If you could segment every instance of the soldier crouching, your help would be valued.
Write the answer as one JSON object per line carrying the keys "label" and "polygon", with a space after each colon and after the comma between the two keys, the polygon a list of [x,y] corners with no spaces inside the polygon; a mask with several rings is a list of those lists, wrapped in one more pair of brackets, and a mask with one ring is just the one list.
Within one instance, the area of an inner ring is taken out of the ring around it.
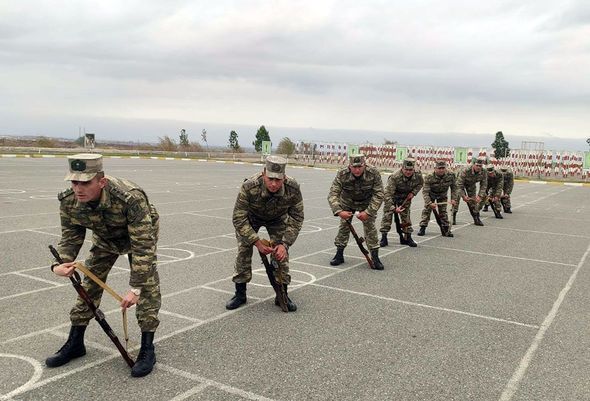
{"label": "soldier crouching", "polygon": [[[65,262],[61,264],[55,260],[52,264],[52,271],[59,276],[70,277],[74,272],[74,262],[83,244],[87,228],[93,232],[90,254],[84,263],[88,269],[104,282],[119,255],[127,254],[130,262],[130,288],[121,301],[121,308],[128,308],[135,304],[137,321],[142,333],[141,348],[131,374],[135,377],[145,376],[151,372],[156,361],[153,342],[154,334],[159,324],[158,314],[161,303],[159,280],[156,263],[156,250],[159,228],[159,215],[143,190],[132,182],[125,179],[105,176],[102,165],[102,156],[98,154],[80,154],[68,157],[70,172],[64,179],[71,182],[71,188],[59,194],[62,235],[58,247],[58,253]],[[62,366],[75,358],[85,355],[84,332],[94,314],[79,296],[70,313],[71,327],[67,342],[58,352],[45,360],[48,367]],[[96,306],[100,305],[103,289],[86,276],[82,284]]]}
{"label": "soldier crouching", "polygon": [[[238,243],[238,253],[236,258],[234,274],[232,279],[235,284],[235,295],[226,303],[226,308],[231,310],[239,307],[247,302],[246,292],[247,284],[252,278],[252,263],[253,245],[263,255],[271,254],[278,264],[281,274],[275,273],[275,281],[284,287],[285,294],[290,281],[288,262],[289,258],[288,250],[296,240],[303,224],[304,218],[303,200],[299,185],[294,179],[285,175],[286,159],[276,156],[267,156],[264,171],[248,179],[241,186],[233,211],[233,222]],[[268,246],[258,236],[258,231],[264,225],[274,245]],[[290,312],[296,311],[297,305],[288,298],[287,306]],[[274,303],[278,305],[277,298]]]}

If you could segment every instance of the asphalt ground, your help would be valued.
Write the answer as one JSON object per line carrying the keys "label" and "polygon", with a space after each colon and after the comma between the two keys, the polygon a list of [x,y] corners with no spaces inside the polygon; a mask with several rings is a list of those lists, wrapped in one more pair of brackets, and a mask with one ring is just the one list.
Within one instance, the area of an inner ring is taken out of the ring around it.
{"label": "asphalt ground", "polygon": [[[129,369],[96,322],[92,322],[86,337],[87,355],[59,368],[47,369],[43,361],[63,344],[69,329],[68,313],[77,295],[68,280],[53,275],[48,267],[51,258],[47,246],[58,242],[60,235],[57,194],[65,186],[66,160],[58,158],[0,159],[0,278],[0,399],[22,400],[306,400],[590,400],[590,257],[590,188],[517,183],[512,197],[514,213],[495,220],[492,213],[482,213],[485,227],[474,227],[465,205],[461,205],[454,238],[442,238],[433,221],[416,249],[399,245],[393,232],[388,247],[380,249],[385,271],[371,271],[353,242],[345,249],[345,264],[330,268],[338,220],[332,216],[325,198],[336,171],[306,168],[288,168],[288,174],[299,180],[305,200],[305,223],[297,242],[290,249],[292,284],[289,293],[300,309],[294,313],[283,313],[276,305],[262,265],[254,258],[255,277],[248,287],[248,305],[228,312],[223,305],[233,294],[232,276],[236,242],[230,214],[242,179],[262,170],[261,165],[172,160],[105,159],[106,174],[128,178],[142,185],[161,214],[159,265],[163,297],[160,328],[156,334],[157,364],[152,374],[140,379],[130,378]],[[107,282],[120,294],[128,288],[128,263],[121,256]],[[122,323],[116,302],[105,293],[101,307],[115,331],[122,337]],[[132,309],[129,315],[132,356],[138,352],[140,336]],[[412,204],[413,224],[417,227],[423,202],[419,195]],[[88,250],[88,240],[79,257],[83,260]]]}

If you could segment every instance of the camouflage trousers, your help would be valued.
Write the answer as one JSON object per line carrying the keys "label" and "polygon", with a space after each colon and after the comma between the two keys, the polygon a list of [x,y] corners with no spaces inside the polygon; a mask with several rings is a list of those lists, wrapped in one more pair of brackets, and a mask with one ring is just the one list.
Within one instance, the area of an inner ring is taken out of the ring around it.
{"label": "camouflage trousers", "polygon": [[486,194],[482,199],[478,206],[478,211],[480,211],[484,206],[489,204],[491,206],[492,202],[497,211],[501,211],[501,205],[500,200],[494,202],[493,200],[493,196],[489,194]]}
{"label": "camouflage trousers", "polygon": [[[233,282],[238,283],[247,283],[251,281],[252,275],[252,258],[254,245],[241,240],[241,237],[236,233],[238,244],[238,251],[234,268],[234,274],[232,278]],[[282,239],[287,226],[282,220],[275,223],[271,223],[255,222],[251,220],[250,222],[256,233],[264,225],[272,241],[278,241]],[[282,261],[277,261],[281,274],[275,270],[275,280],[279,283],[290,285],[291,277],[289,274],[289,256],[287,253],[287,257]]]}
{"label": "camouflage trousers", "polygon": [[[438,205],[438,211],[440,218],[443,227],[449,227],[449,222],[447,210],[447,198],[440,198],[436,199],[437,203],[444,203]],[[431,212],[432,214],[432,209],[429,205],[425,205],[421,215],[420,227],[427,227],[430,220]]]}
{"label": "camouflage trousers", "polygon": [[[362,222],[364,232],[364,236],[366,240],[366,244],[369,250],[378,249],[380,246],[378,242],[378,236],[376,227],[375,222],[376,221],[375,217],[369,217],[366,221]],[[339,218],[340,222],[339,229],[336,237],[334,243],[337,248],[343,248],[347,246],[349,240],[350,234],[350,229],[348,225],[345,220]],[[361,222],[361,221],[357,219],[353,219],[352,224],[355,224],[356,221]],[[355,228],[355,231],[359,232]]]}
{"label": "camouflage trousers", "polygon": [[[155,332],[159,324],[158,313],[161,306],[161,300],[159,275],[154,265],[153,273],[145,282],[141,288],[141,293],[136,308],[136,317],[140,328],[142,332]],[[88,269],[104,282],[106,282],[109,272],[120,255],[116,254],[95,246],[90,249],[90,256],[85,260],[85,264]],[[72,325],[88,325],[89,321],[93,318],[93,314],[84,301],[79,296],[70,312],[70,318]],[[97,308],[99,307],[103,293],[103,289],[88,277],[84,277],[82,285],[87,292]]]}
{"label": "camouflage trousers", "polygon": [[[504,197],[500,200],[502,205],[504,208],[505,211],[507,208],[511,208],[511,200],[508,194],[508,197]],[[506,196],[506,194],[502,195],[505,196]]]}
{"label": "camouflage trousers", "polygon": [[[380,232],[383,233],[388,233],[391,229],[394,214],[393,207],[391,203],[387,202],[384,207],[383,215],[381,223]],[[412,224],[410,217],[411,201],[407,201],[405,209],[399,214],[400,219],[400,223],[404,232],[409,234],[413,232]]]}

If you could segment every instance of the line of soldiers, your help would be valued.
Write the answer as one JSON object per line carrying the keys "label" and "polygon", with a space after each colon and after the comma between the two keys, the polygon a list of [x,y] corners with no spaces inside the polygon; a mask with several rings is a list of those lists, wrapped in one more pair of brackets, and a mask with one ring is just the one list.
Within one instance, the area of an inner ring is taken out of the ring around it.
{"label": "line of soldiers", "polygon": [[[137,304],[136,317],[142,333],[141,347],[131,374],[137,378],[151,373],[155,362],[154,334],[159,324],[158,316],[161,303],[160,285],[156,253],[159,229],[159,215],[143,189],[129,180],[106,176],[103,169],[102,156],[98,154],[78,154],[68,157],[69,173],[65,178],[72,186],[58,195],[62,233],[57,249],[63,261],[53,260],[50,268],[57,276],[72,277],[76,266],[74,262],[83,244],[87,230],[92,230],[92,246],[85,264],[88,270],[104,282],[119,255],[127,255],[130,263],[129,289],[119,303],[123,310]],[[460,194],[470,207],[476,225],[482,225],[478,212],[487,200],[496,212],[496,217],[500,218],[500,203],[506,213],[511,213],[510,194],[513,187],[513,174],[505,168],[500,172],[489,166],[486,174],[482,170],[485,160],[481,158],[455,175],[448,171],[445,161],[437,161],[435,171],[424,178],[415,168],[415,159],[405,158],[401,169],[390,176],[384,189],[379,170],[366,164],[364,154],[353,154],[349,159],[349,165],[338,171],[329,191],[328,200],[332,213],[341,220],[334,243],[337,250],[329,265],[336,266],[344,263],[344,250],[348,243],[353,216],[361,221],[374,269],[383,270],[384,266],[379,257],[379,248],[388,245],[387,235],[395,218],[400,244],[415,247],[410,212],[412,200],[422,189],[424,198],[424,205],[418,236],[424,235],[433,212],[444,237],[452,237],[447,211],[448,203],[453,206],[453,225],[456,221]],[[268,156],[263,171],[243,181],[234,206],[233,221],[238,247],[232,280],[235,286],[235,294],[226,304],[226,309],[233,310],[246,303],[247,284],[252,278],[252,255],[254,246],[265,260],[269,254],[275,271],[267,272],[277,294],[275,301],[284,311],[295,312],[298,306],[286,295],[291,279],[289,272],[289,248],[295,243],[304,222],[303,198],[298,182],[285,174],[287,160],[281,157]],[[94,313],[79,296],[70,313],[71,327],[67,341],[54,355],[46,359],[47,367],[58,367],[86,354],[83,335]],[[82,285],[98,309],[104,288],[86,276]],[[380,229],[381,237],[379,241],[376,225],[378,210],[385,203]],[[258,233],[262,226],[266,228],[271,241],[260,238]],[[480,189],[476,195],[476,183]]]}

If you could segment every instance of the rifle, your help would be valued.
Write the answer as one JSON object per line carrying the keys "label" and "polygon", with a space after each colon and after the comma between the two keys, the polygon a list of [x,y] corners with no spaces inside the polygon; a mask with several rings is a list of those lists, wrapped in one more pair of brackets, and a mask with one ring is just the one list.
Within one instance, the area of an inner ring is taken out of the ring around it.
{"label": "rifle", "polygon": [[[396,211],[397,205],[394,201],[393,209],[394,217],[394,221],[396,226],[396,230],[400,237],[404,235],[405,234],[404,227],[405,229],[408,225],[409,224],[402,225],[399,216],[399,215]],[[399,207],[401,208],[405,207],[406,203],[410,200],[407,196],[405,199]]]}
{"label": "rifle", "polygon": [[[133,367],[135,363],[125,349],[106,320],[103,312],[95,306],[89,295],[83,287],[80,275],[74,269],[73,276],[68,277],[80,297],[86,304],[93,314],[96,320],[103,330],[114,344],[129,367]],[[51,245],[48,247],[58,263],[63,264],[63,260],[55,248]]]}
{"label": "rifle", "polygon": [[491,198],[490,200],[488,196],[488,201],[490,205],[495,216],[498,217],[500,215],[500,211],[497,209],[495,204]]}
{"label": "rifle", "polygon": [[[276,281],[274,273],[275,269],[281,275],[280,267],[276,260],[272,258],[270,263],[266,255],[260,252],[259,252],[262,262],[265,267],[266,273],[268,277],[270,283],[274,290],[279,303],[280,308],[284,312],[288,312],[288,301],[286,293],[284,288],[281,284]],[[260,240],[267,246],[275,246],[272,242],[264,239]]]}
{"label": "rifle", "polygon": [[466,189],[464,187],[463,190],[465,194],[468,198],[468,200],[466,203],[468,207],[470,213],[473,218],[475,219],[477,215],[473,208],[477,206],[475,205],[471,206],[473,205],[468,201],[472,199],[471,198],[470,199]]}
{"label": "rifle", "polygon": [[435,202],[436,206],[436,208],[432,210],[435,217],[435,219],[441,231],[441,233],[444,237],[448,231],[448,226],[446,230],[445,230],[441,220],[440,215],[438,211],[438,203]]}
{"label": "rifle", "polygon": [[365,257],[370,268],[375,269],[373,261],[370,256],[368,250],[364,247],[363,243],[365,239],[357,234],[355,229],[351,222],[352,218],[349,220],[345,220],[359,248]]}

